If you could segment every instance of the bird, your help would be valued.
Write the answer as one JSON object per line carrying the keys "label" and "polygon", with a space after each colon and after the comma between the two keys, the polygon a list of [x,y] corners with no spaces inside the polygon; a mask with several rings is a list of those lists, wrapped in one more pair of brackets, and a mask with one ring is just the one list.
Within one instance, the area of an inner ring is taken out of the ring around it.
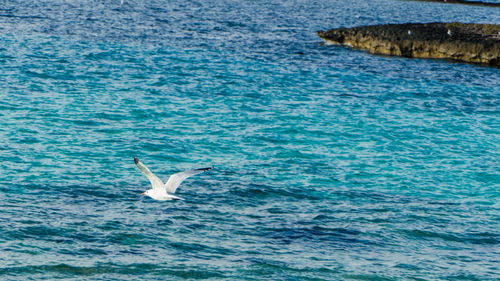
{"label": "bird", "polygon": [[408,30],[408,35],[412,36],[411,35],[413,34],[411,30]]}
{"label": "bird", "polygon": [[449,35],[447,36],[452,36],[453,35],[452,31],[448,29],[447,34]]}
{"label": "bird", "polygon": [[148,179],[152,185],[152,189],[147,190],[141,194],[146,195],[156,200],[162,201],[175,199],[178,200],[183,200],[183,199],[174,195],[175,192],[178,187],[185,179],[189,177],[212,169],[213,167],[202,168],[190,170],[185,171],[177,173],[171,175],[165,184],[154,174],[136,157],[134,157],[134,161],[137,167]]}

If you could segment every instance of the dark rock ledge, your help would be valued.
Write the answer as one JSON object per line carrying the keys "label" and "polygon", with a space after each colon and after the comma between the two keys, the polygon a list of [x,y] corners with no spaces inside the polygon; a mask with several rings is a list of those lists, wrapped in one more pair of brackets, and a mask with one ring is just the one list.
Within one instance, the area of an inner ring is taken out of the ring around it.
{"label": "dark rock ledge", "polygon": [[438,2],[446,4],[455,4],[474,5],[479,6],[496,7],[500,7],[500,3],[496,3],[480,1],[476,1],[456,0],[445,0],[447,1],[441,0],[412,0],[415,1],[435,2]]}
{"label": "dark rock ledge", "polygon": [[341,44],[368,51],[375,54],[391,55],[420,58],[434,58],[449,59],[472,63],[485,64],[493,66],[500,66],[500,25],[459,23],[416,23],[379,25],[332,29],[327,31],[318,31],[318,35],[328,43]]}

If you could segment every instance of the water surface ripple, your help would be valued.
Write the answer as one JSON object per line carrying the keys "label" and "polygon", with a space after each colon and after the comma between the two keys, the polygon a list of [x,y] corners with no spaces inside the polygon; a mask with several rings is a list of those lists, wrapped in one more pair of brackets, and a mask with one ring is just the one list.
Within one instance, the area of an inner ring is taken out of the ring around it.
{"label": "water surface ripple", "polygon": [[[146,280],[185,279],[245,280],[498,280],[500,253],[500,69],[451,62],[376,56],[338,46],[323,46],[314,31],[335,27],[383,23],[449,21],[500,23],[500,9],[408,1],[220,1],[109,1],[76,0],[11,1],[0,3],[0,214],[0,279]],[[139,196],[149,184],[134,166],[135,155],[165,180],[168,174],[184,169],[214,165],[215,169],[187,180],[177,192],[185,201],[161,202]]]}

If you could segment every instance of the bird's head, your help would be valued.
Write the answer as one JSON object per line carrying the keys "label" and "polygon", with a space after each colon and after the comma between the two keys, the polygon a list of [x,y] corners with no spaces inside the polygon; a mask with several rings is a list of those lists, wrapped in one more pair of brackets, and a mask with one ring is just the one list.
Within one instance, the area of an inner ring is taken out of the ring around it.
{"label": "bird's head", "polygon": [[150,196],[151,194],[151,190],[146,190],[146,191],[142,193],[142,195],[146,195]]}

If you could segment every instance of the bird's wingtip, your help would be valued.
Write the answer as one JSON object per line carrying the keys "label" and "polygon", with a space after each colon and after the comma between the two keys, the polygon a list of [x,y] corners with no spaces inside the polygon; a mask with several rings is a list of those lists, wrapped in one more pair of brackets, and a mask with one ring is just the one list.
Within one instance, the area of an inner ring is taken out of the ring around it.
{"label": "bird's wingtip", "polygon": [[207,171],[213,169],[214,167],[213,166],[211,167],[201,168],[195,170],[202,171]]}
{"label": "bird's wingtip", "polygon": [[139,163],[139,159],[136,157],[134,157],[134,161],[136,165],[137,164]]}

